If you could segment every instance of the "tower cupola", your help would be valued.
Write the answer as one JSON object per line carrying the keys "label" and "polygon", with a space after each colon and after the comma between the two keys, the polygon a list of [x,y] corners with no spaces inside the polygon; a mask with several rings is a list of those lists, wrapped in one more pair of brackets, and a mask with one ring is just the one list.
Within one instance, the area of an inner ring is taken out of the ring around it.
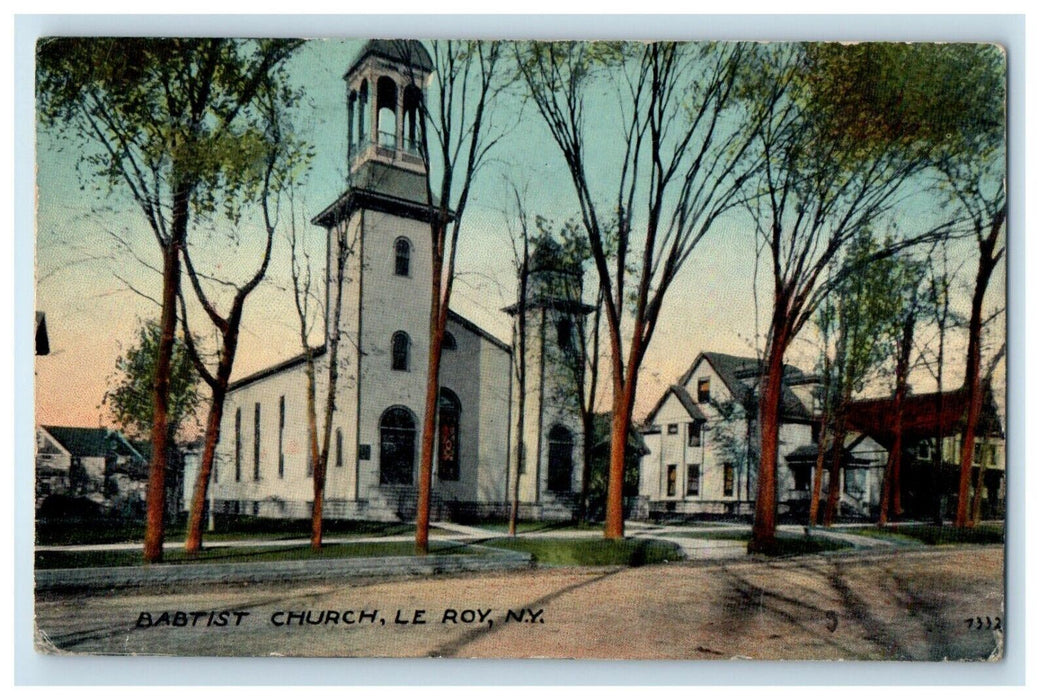
{"label": "tower cupola", "polygon": [[359,175],[370,175],[374,164],[424,174],[421,146],[424,92],[433,71],[432,59],[423,45],[418,40],[371,40],[366,43],[345,74],[348,109],[348,165],[350,176],[359,181]]}

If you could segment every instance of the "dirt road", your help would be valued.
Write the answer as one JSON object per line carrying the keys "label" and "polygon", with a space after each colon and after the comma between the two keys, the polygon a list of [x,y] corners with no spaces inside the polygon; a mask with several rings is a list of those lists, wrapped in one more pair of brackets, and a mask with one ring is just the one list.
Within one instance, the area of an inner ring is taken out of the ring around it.
{"label": "dirt road", "polygon": [[411,656],[506,657],[845,659],[986,659],[999,652],[1004,633],[967,624],[967,618],[1003,619],[1003,547],[970,547],[897,551],[889,553],[721,563],[681,563],[633,568],[578,568],[316,584],[229,585],[171,591],[157,588],[84,594],[40,593],[36,605],[39,649],[71,653],[285,656]]}

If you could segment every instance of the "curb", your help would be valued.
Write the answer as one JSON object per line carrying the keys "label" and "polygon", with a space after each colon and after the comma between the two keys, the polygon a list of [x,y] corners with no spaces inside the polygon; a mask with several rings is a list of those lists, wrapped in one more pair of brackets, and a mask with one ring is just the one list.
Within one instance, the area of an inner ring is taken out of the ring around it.
{"label": "curb", "polygon": [[427,575],[473,571],[513,570],[533,567],[533,557],[528,553],[499,550],[497,556],[429,555],[422,557],[413,556],[247,563],[194,564],[37,570],[35,574],[35,588],[37,592],[68,589],[107,589],[154,585],[198,583],[254,583],[288,581],[314,581],[360,577],[407,575]]}

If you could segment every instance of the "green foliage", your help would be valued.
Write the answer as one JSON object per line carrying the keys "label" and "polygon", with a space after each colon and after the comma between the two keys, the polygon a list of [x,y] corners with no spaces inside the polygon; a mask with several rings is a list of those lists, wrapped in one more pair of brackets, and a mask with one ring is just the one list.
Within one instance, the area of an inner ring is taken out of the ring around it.
{"label": "green foliage", "polygon": [[892,353],[893,343],[906,316],[917,311],[912,306],[920,301],[912,292],[918,288],[921,270],[911,259],[900,254],[887,254],[894,248],[893,240],[879,241],[866,229],[859,233],[848,247],[843,260],[838,283],[832,286],[815,315],[815,320],[829,350],[821,359],[820,373],[827,379],[825,405],[828,412],[832,413],[839,409],[842,402],[861,391],[875,369],[884,365]]}
{"label": "green foliage", "polygon": [[305,151],[303,145],[288,139],[277,115],[298,100],[300,94],[289,87],[281,65],[301,41],[271,40],[120,38],[46,38],[37,46],[37,113],[41,123],[88,147],[81,149],[81,164],[110,187],[126,186],[159,237],[167,237],[166,203],[179,196],[187,196],[194,213],[207,216],[221,209],[235,222],[244,203],[256,199],[275,158],[285,164],[280,170],[293,170]]}
{"label": "green foliage", "polygon": [[990,44],[874,43],[841,44],[814,43],[804,45],[804,76],[810,102],[820,116],[819,127],[827,140],[872,149],[892,145],[932,149],[938,153],[981,153],[1002,147],[1005,127],[1005,57],[1001,49]]}
{"label": "green foliage", "polygon": [[[107,406],[113,418],[130,436],[140,439],[148,435],[153,424],[153,386],[160,339],[159,323],[148,320],[139,326],[135,342],[115,363],[115,374],[109,378],[110,387],[104,395],[103,404]],[[199,378],[184,341],[176,338],[171,365],[169,409],[171,432],[176,433],[186,420],[193,416],[199,401]]]}

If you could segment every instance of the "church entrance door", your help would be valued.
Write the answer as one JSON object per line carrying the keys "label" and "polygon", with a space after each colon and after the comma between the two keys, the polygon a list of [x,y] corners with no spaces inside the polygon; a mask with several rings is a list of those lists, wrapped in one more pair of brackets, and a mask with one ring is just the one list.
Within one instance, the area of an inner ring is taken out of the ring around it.
{"label": "church entrance door", "polygon": [[558,425],[550,429],[549,437],[548,478],[548,487],[550,491],[562,492],[571,491],[571,479],[573,467],[573,437],[568,429]]}
{"label": "church entrance door", "polygon": [[414,419],[410,411],[401,407],[392,407],[383,414],[380,425],[381,439],[380,468],[380,485],[409,485],[413,483],[415,455],[415,444],[416,432]]}

